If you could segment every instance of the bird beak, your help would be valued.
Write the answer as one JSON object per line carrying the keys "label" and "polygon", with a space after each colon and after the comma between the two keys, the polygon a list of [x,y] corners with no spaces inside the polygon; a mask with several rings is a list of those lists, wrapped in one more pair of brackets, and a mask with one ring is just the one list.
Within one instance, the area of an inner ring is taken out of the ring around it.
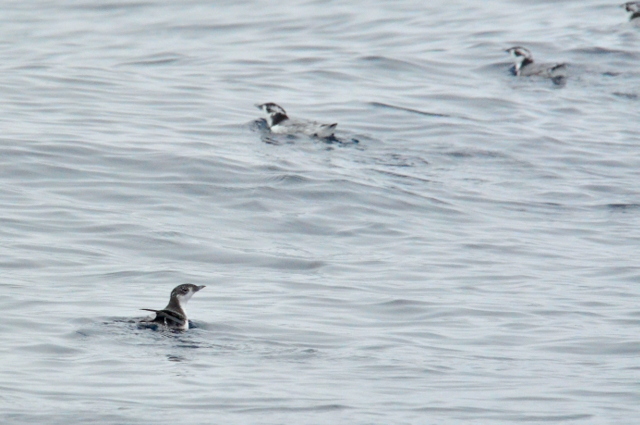
{"label": "bird beak", "polygon": [[254,106],[261,110],[262,109],[262,105],[260,104],[255,104]]}
{"label": "bird beak", "polygon": [[207,286],[201,285],[203,286],[196,286],[196,288],[197,288],[195,292],[196,292],[206,287]]}

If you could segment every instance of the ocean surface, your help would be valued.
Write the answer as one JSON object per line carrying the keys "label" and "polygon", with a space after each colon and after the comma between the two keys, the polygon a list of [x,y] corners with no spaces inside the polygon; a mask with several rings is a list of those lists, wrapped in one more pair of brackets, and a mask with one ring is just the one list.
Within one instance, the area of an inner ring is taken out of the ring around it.
{"label": "ocean surface", "polygon": [[[615,0],[545,1],[267,1],[35,0],[2,2],[0,16],[0,418],[2,424],[618,424],[640,423],[640,29]],[[174,286],[188,282],[206,286],[187,305],[193,329],[175,332],[140,328],[141,308],[163,309]],[[338,124],[335,140],[271,135],[255,103],[278,102],[293,117]],[[543,78],[518,78],[510,74],[511,60],[503,50],[515,45],[527,46],[539,62],[567,62],[567,80],[559,85]]]}

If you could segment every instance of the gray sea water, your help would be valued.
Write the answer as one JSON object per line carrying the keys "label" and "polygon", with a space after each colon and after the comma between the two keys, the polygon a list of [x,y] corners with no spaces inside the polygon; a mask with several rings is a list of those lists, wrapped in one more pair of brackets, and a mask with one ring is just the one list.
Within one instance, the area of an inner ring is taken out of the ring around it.
{"label": "gray sea water", "polygon": [[[640,31],[616,1],[415,1],[305,0],[289,1],[32,0],[2,2],[0,14],[0,330],[0,424],[556,424],[637,424],[640,419],[640,69]],[[208,286],[189,301],[190,331],[177,333],[139,329],[133,321],[146,315],[139,308],[163,308],[174,285],[187,282]],[[281,104],[291,116],[339,124],[335,141],[269,135],[254,104],[272,101]],[[567,84],[510,75],[506,47],[526,45],[539,61],[568,63]]]}

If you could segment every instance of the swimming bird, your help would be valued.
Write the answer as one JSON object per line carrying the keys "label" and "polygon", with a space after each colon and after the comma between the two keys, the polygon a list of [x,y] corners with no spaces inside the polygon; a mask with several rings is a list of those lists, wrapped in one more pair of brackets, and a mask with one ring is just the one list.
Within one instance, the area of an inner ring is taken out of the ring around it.
{"label": "swimming bird", "polygon": [[640,17],[640,2],[628,2],[621,5],[623,7],[629,12],[632,12],[629,19],[631,21]]}
{"label": "swimming bird", "polygon": [[206,287],[189,284],[181,284],[173,289],[170,295],[170,300],[168,304],[163,310],[141,309],[142,310],[154,312],[155,316],[140,321],[143,323],[151,323],[163,325],[170,329],[185,330],[189,329],[189,322],[184,308],[191,297],[197,292]]}
{"label": "swimming bird", "polygon": [[290,119],[284,109],[280,105],[269,103],[254,105],[267,114],[267,124],[271,132],[275,134],[297,135],[302,134],[310,137],[327,138],[331,138],[334,134],[337,123],[331,124],[323,124],[313,121]]}
{"label": "swimming bird", "polygon": [[531,52],[525,48],[520,46],[516,46],[505,50],[508,53],[514,58],[515,62],[514,66],[511,69],[512,73],[517,76],[540,76],[552,79],[555,83],[559,83],[565,76],[566,64],[562,63],[558,64],[539,64],[534,62]]}

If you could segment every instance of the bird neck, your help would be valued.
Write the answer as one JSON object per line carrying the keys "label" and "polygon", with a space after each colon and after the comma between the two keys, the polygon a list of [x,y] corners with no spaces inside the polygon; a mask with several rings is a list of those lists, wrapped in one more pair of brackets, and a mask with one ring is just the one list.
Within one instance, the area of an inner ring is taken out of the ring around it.
{"label": "bird neck", "polygon": [[177,298],[178,297],[171,297],[169,303],[165,309],[165,310],[169,310],[180,314],[186,317],[186,314],[180,302]]}
{"label": "bird neck", "polygon": [[520,64],[519,68],[521,69],[522,68],[525,66],[529,65],[533,63],[533,59],[528,58],[524,58]]}
{"label": "bird neck", "polygon": [[270,127],[278,124],[288,119],[287,115],[282,113],[275,113],[271,115],[270,116]]}

